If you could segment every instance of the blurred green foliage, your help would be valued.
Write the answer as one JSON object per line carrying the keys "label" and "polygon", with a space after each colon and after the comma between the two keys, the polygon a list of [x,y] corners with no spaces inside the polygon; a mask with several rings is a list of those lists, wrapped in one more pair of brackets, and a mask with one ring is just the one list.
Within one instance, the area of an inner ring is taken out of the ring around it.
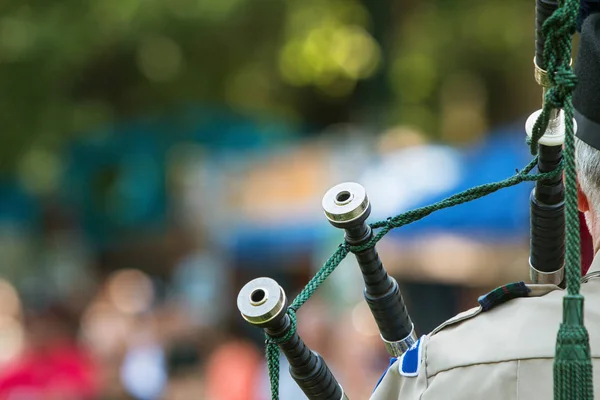
{"label": "blurred green foliage", "polygon": [[77,1],[14,0],[0,4],[0,73],[1,171],[50,174],[61,164],[56,157],[67,138],[125,118],[166,111],[192,101],[223,104],[241,112],[282,116],[320,126],[340,121],[412,124],[434,137],[450,140],[461,125],[465,125],[464,139],[473,138],[477,130],[533,111],[539,104],[539,91],[532,79],[534,3],[517,0],[498,2],[470,0],[443,1],[389,0],[127,0]]}

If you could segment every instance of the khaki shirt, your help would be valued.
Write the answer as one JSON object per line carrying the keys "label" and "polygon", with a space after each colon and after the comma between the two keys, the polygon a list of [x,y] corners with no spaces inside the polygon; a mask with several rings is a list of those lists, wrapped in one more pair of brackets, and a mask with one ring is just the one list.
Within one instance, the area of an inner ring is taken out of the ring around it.
{"label": "khaki shirt", "polygon": [[[515,298],[484,312],[481,306],[462,313],[441,325],[430,334],[422,337],[416,345],[391,365],[373,393],[371,400],[454,400],[473,399],[496,400],[553,400],[553,360],[557,335],[562,316],[562,300],[565,292],[554,285],[526,285],[531,291],[527,297]],[[600,253],[594,260],[580,290],[585,298],[584,322],[589,332],[593,366],[594,386],[594,398],[600,398]]]}

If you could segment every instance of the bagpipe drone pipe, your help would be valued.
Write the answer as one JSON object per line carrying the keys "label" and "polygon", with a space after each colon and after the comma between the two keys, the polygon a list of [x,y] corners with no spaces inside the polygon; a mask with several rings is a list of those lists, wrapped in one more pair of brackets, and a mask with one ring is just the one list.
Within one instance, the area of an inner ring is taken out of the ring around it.
{"label": "bagpipe drone pipe", "polygon": [[[342,229],[345,234],[345,243],[355,256],[364,280],[364,296],[379,329],[381,338],[391,357],[399,357],[415,343],[417,339],[413,323],[409,315],[397,282],[386,271],[375,247],[369,245],[374,239],[373,229],[366,222],[371,212],[371,206],[365,189],[357,183],[347,182],[331,188],[325,195],[322,202],[324,212],[329,222],[335,227]],[[238,308],[245,320],[253,325],[264,329],[270,340],[274,340],[289,361],[291,376],[310,400],[341,400],[347,398],[343,390],[319,354],[310,350],[301,339],[295,329],[295,309],[291,316],[288,312],[286,295],[282,288],[273,280],[268,278],[257,278],[246,284],[239,293],[237,301]]]}
{"label": "bagpipe drone pipe", "polygon": [[[537,181],[530,197],[530,224],[531,230],[530,261],[530,277],[533,283],[545,283],[562,285],[564,278],[565,242],[564,185],[562,174],[551,179]],[[563,161],[564,127],[564,115],[561,110],[553,109],[550,114],[547,130],[538,142],[538,168],[541,173],[556,169]],[[534,65],[536,82],[543,88],[543,103],[549,88],[553,86],[546,72],[546,61],[544,57],[545,40],[542,29],[545,22],[558,8],[558,0],[537,0],[536,7],[536,33]],[[526,124],[526,131],[529,138],[533,135],[534,125],[542,110],[538,110],[530,116]]]}
{"label": "bagpipe drone pipe", "polygon": [[[564,190],[563,177],[561,175],[548,180],[539,180],[531,193],[530,200],[530,278],[533,283],[548,283],[560,285],[564,284],[565,238]],[[538,168],[541,173],[551,171],[559,166],[563,159],[564,128],[564,116],[560,110],[552,110],[547,130],[538,142]],[[534,64],[536,81],[543,89],[543,102],[551,84],[545,69],[544,50],[545,40],[542,29],[545,21],[558,9],[558,0],[536,0],[536,31]],[[593,259],[593,248],[589,231],[583,214],[579,214],[581,245],[581,271],[583,276],[587,271]],[[578,20],[578,27],[589,14],[600,10],[600,0],[582,0]],[[531,115],[526,124],[527,135],[531,138],[534,124],[542,109]]]}
{"label": "bagpipe drone pipe", "polygon": [[[537,161],[505,181],[479,186],[453,196],[433,205],[424,207],[370,225],[366,222],[371,212],[371,205],[365,189],[359,184],[351,182],[342,183],[330,189],[323,198],[322,205],[326,217],[331,225],[344,231],[345,240],[289,307],[284,290],[270,278],[257,278],[246,284],[238,294],[237,305],[244,319],[251,324],[264,329],[266,334],[267,356],[271,373],[278,374],[278,346],[289,362],[291,376],[310,400],[343,400],[348,398],[321,356],[307,347],[296,331],[296,311],[329,275],[347,254],[354,253],[364,281],[364,296],[377,324],[383,342],[391,357],[399,357],[415,343],[417,336],[397,282],[386,271],[375,247],[376,242],[390,230],[416,221],[438,210],[479,198],[498,190],[526,181],[536,181],[530,197],[530,279],[535,283],[564,284],[565,270],[565,190],[562,173],[565,130],[565,112],[558,107],[550,107],[543,103],[545,107],[529,116],[525,128]],[[536,0],[536,39],[534,65],[535,79],[543,89],[544,102],[548,101],[548,93],[552,88],[554,80],[547,71],[544,24],[559,8],[559,2],[554,0]],[[582,271],[589,267],[589,243],[585,224],[582,224]],[[271,375],[273,399],[278,399],[277,376]],[[538,175],[530,175],[529,171],[536,165],[538,169]],[[379,233],[374,233],[375,228],[383,228]],[[538,122],[545,118],[545,125]],[[558,63],[566,64],[559,58]]]}

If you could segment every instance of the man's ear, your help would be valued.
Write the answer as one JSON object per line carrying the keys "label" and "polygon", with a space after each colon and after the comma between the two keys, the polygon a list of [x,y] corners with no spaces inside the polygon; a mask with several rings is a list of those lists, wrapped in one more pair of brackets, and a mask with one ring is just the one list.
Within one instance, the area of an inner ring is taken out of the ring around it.
{"label": "man's ear", "polygon": [[579,182],[577,182],[577,188],[578,204],[578,208],[580,212],[584,213],[588,211],[589,211],[589,202],[587,196],[583,192],[581,189]]}

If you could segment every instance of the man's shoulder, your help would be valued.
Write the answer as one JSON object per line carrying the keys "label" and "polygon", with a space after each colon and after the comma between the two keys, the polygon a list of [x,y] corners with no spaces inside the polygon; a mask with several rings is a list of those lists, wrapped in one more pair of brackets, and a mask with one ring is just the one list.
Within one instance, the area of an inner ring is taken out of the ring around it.
{"label": "man's shoulder", "polygon": [[[556,337],[562,317],[562,302],[565,292],[555,286],[517,284],[502,287],[479,298],[479,306],[464,312],[447,321],[431,333],[422,337],[389,368],[370,399],[460,399],[464,398],[515,399],[515,393],[519,393],[520,398],[551,398],[551,379]],[[600,295],[600,278],[597,277],[580,287],[585,299],[585,324],[588,329],[593,358],[596,364],[600,358]],[[539,382],[545,383],[541,388]]]}
{"label": "man's shoulder", "polygon": [[556,335],[562,316],[562,299],[564,292],[555,285],[528,285],[521,282],[500,287],[478,299],[479,306],[458,315],[445,322],[428,335],[425,342],[426,348],[422,353],[426,360],[427,376],[430,377],[442,371],[464,366],[493,363],[528,358],[551,358],[554,354]]}

